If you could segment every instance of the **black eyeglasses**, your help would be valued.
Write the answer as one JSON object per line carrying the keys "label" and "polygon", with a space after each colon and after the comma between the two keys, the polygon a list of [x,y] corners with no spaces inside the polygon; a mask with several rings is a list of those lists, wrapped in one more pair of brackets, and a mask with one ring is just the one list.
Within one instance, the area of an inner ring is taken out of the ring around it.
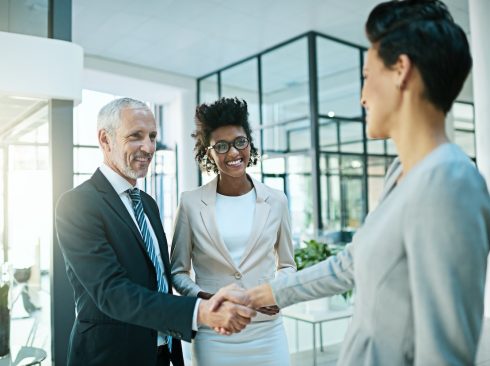
{"label": "black eyeglasses", "polygon": [[234,139],[233,142],[229,142],[224,140],[221,140],[217,142],[213,145],[208,147],[207,150],[214,149],[217,153],[222,154],[227,153],[231,147],[232,146],[233,146],[238,150],[242,150],[248,147],[249,145],[249,141],[247,137],[243,136],[240,136]]}

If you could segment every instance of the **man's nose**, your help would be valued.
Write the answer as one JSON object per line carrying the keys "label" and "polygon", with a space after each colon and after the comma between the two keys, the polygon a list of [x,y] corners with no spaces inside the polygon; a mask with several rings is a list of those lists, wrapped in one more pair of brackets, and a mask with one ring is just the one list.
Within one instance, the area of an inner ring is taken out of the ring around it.
{"label": "man's nose", "polygon": [[147,137],[143,142],[142,147],[141,145],[141,150],[147,153],[154,153],[156,149],[156,141],[153,139],[149,137]]}

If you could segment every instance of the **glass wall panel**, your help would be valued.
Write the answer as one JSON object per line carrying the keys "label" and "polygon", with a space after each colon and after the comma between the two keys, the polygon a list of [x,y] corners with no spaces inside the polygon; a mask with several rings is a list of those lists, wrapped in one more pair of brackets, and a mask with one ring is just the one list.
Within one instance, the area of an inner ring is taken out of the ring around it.
{"label": "glass wall panel", "polygon": [[340,183],[340,163],[339,155],[322,153],[320,156],[320,179],[322,218],[323,234],[334,231],[340,232],[341,228],[341,206]]}
{"label": "glass wall panel", "polygon": [[386,151],[388,155],[391,155],[395,156],[399,153],[397,153],[396,147],[394,143],[391,139],[387,139],[386,142]]}
{"label": "glass wall panel", "polygon": [[344,232],[351,232],[358,228],[361,224],[365,215],[363,211],[364,207],[364,178],[363,155],[343,155],[337,154],[321,153],[320,158],[320,180],[321,192],[322,222],[323,228],[322,235],[326,235],[333,232],[339,232],[336,240],[342,240]]}
{"label": "glass wall panel", "polygon": [[374,139],[368,139],[367,142],[367,149],[368,154],[385,154],[385,144],[384,140]]}
{"label": "glass wall panel", "polygon": [[2,0],[0,3],[0,31],[30,35],[41,37],[48,37],[48,0]]}
{"label": "glass wall panel", "polygon": [[[200,93],[217,95],[219,89],[224,96],[248,96],[251,121],[259,111],[255,104],[261,102],[262,125],[254,124],[261,136],[262,170],[253,170],[264,182],[287,193],[291,210],[294,239],[310,238],[314,235],[329,235],[336,232],[341,240],[346,239],[362,222],[367,212],[368,200],[372,201],[383,178],[373,173],[369,176],[364,165],[370,153],[389,160],[396,152],[391,142],[377,141],[365,141],[363,116],[360,104],[361,82],[361,56],[365,49],[344,44],[313,33],[316,43],[317,69],[312,71],[317,80],[319,122],[318,126],[320,158],[319,163],[319,192],[313,192],[311,157],[315,148],[312,144],[309,67],[308,35],[272,49],[244,62],[218,72],[199,82]],[[312,202],[312,196],[319,197],[321,213],[315,212],[317,205]],[[314,229],[314,218],[321,215],[321,226]],[[261,80],[257,79],[257,66],[260,58]],[[207,182],[213,177],[204,177],[202,182]],[[216,85],[220,74],[220,90]],[[374,186],[369,192],[369,181]]]}
{"label": "glass wall panel", "polygon": [[287,122],[288,121],[307,118],[309,113],[309,95],[307,45],[306,37],[271,51],[262,56],[262,77],[263,111],[264,125]]}
{"label": "glass wall panel", "polygon": [[221,74],[221,97],[237,97],[246,101],[248,106],[249,118],[253,131],[260,125],[259,110],[258,76],[257,58],[255,58],[249,61],[241,63],[233,67],[224,70]]}
{"label": "glass wall panel", "polygon": [[150,194],[156,199],[160,209],[160,216],[166,233],[170,236],[173,232],[173,220],[177,205],[178,192],[177,191],[177,176],[176,172],[177,166],[175,150],[158,150],[155,154],[149,175],[152,178],[146,180],[146,184],[145,191]]}
{"label": "glass wall panel", "polygon": [[273,188],[278,189],[285,192],[287,191],[286,182],[286,158],[283,156],[273,156],[268,156],[263,159],[262,163],[263,173],[262,171],[263,182]]}
{"label": "glass wall panel", "polygon": [[320,118],[319,135],[319,146],[321,151],[338,152],[339,150],[339,130],[338,121],[333,119]]}
{"label": "glass wall panel", "polygon": [[360,95],[361,86],[360,61],[360,55],[358,49],[318,36],[317,37],[317,54],[319,109],[320,115],[328,115],[329,117],[338,116],[349,118],[361,118]]}
{"label": "glass wall panel", "polygon": [[364,150],[364,141],[363,132],[364,126],[362,122],[340,121],[340,152],[359,153],[363,154]]}
{"label": "glass wall panel", "polygon": [[211,103],[215,101],[219,98],[218,79],[218,74],[214,74],[204,79],[199,80],[199,103]]}
{"label": "glass wall panel", "polygon": [[310,128],[310,123],[308,119],[304,119],[293,122],[270,127],[266,126],[263,129],[263,147],[264,153],[279,152],[283,153],[309,149],[311,145]]}
{"label": "glass wall panel", "polygon": [[454,142],[459,145],[468,156],[474,159],[476,156],[475,129],[474,118],[474,107],[472,103],[455,102],[452,109],[452,112],[454,124]]}
{"label": "glass wall panel", "polygon": [[340,159],[341,165],[340,177],[341,179],[341,205],[342,209],[341,214],[341,220],[342,230],[352,231],[358,228],[361,224],[364,218],[363,205],[364,200],[363,183],[364,178],[363,169],[363,156],[347,156],[343,155]]}
{"label": "glass wall panel", "polygon": [[292,223],[292,232],[293,236],[298,242],[300,238],[312,238],[313,234],[313,208],[312,195],[311,172],[311,160],[309,156],[301,155],[294,155],[286,157],[286,184],[291,216],[295,218]]}
{"label": "glass wall panel", "polygon": [[[0,150],[6,155],[4,160],[3,153],[0,160],[2,167],[2,196],[1,200],[2,216],[2,241],[4,236],[3,228],[6,234],[4,243],[9,261],[13,272],[13,284],[11,288],[11,312],[10,341],[11,353],[14,358],[29,339],[29,345],[47,350],[49,361],[51,348],[51,314],[50,283],[49,279],[52,235],[52,196],[51,175],[49,165],[49,157],[47,117],[48,113],[47,101],[43,101],[38,108],[18,112],[25,117],[4,133],[3,145]],[[3,198],[3,188],[7,191],[6,199]],[[6,223],[5,229],[3,226],[4,219]]]}
{"label": "glass wall panel", "polygon": [[78,174],[88,175],[92,175],[98,167],[99,167],[103,160],[103,155],[101,150],[96,146],[91,147],[75,147],[73,156],[74,158],[74,171]]}
{"label": "glass wall panel", "polygon": [[0,208],[1,212],[0,221],[0,256],[1,264],[7,260],[4,256],[4,247],[6,244],[4,241],[4,197],[5,193],[4,188],[4,181],[6,174],[4,163],[4,148],[0,143]]}

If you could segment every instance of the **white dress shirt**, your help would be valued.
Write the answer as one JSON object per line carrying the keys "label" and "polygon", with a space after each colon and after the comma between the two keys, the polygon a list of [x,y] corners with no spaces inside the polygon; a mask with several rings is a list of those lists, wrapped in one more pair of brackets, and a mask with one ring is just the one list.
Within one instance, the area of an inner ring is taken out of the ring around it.
{"label": "white dress shirt", "polygon": [[256,201],[256,194],[255,189],[251,189],[248,193],[238,196],[227,196],[216,193],[216,220],[219,232],[235,264],[238,266],[240,262],[250,237],[252,230]]}

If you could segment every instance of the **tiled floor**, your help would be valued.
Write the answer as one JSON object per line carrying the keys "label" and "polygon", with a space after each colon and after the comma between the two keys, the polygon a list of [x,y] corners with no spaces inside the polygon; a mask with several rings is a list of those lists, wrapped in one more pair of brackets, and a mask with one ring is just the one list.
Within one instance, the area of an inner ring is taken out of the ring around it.
{"label": "tiled floor", "polygon": [[[476,362],[476,366],[490,366],[490,318],[486,318],[481,338]],[[317,365],[326,366],[335,366],[337,361],[338,356],[340,349],[340,344],[327,347],[325,347],[324,352],[317,351]],[[292,366],[308,366],[313,365],[313,355],[312,351],[304,351],[293,354],[291,358],[292,362]]]}

